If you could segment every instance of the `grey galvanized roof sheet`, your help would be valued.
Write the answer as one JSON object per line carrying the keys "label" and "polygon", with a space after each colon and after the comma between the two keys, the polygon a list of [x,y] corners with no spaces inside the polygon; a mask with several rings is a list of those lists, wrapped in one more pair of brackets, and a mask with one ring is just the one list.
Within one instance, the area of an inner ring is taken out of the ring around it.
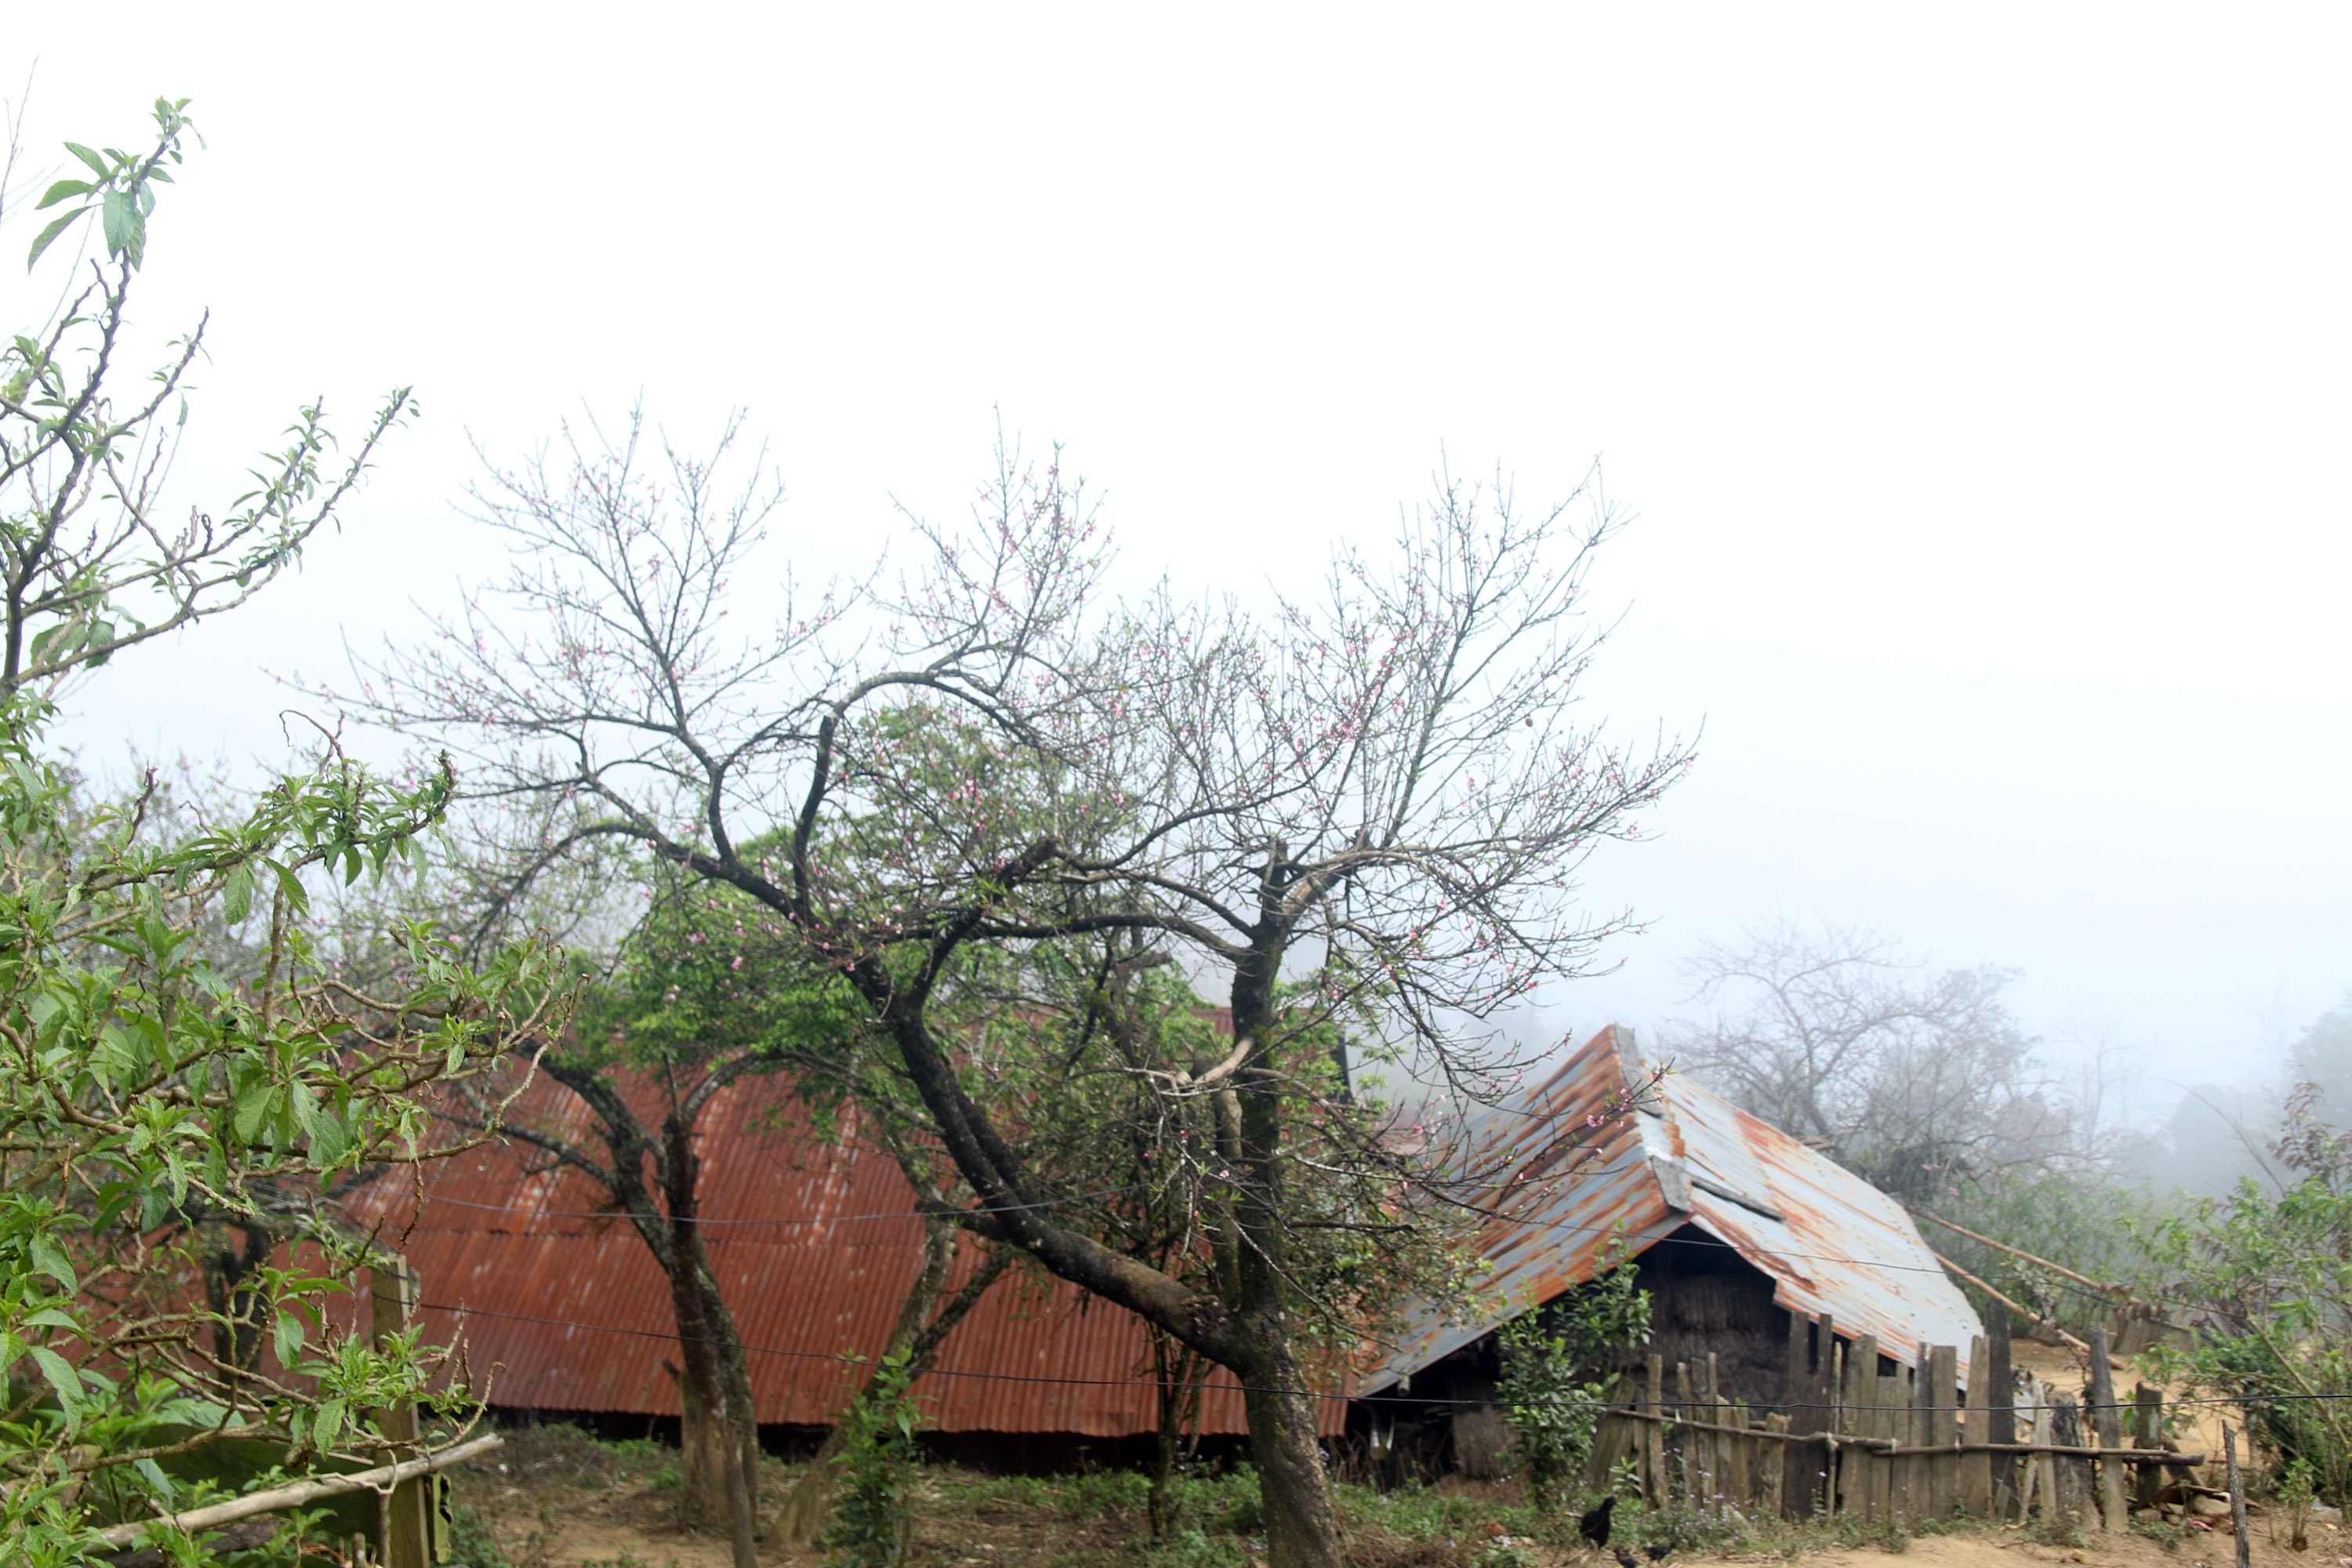
{"label": "grey galvanized roof sheet", "polygon": [[1609,1115],[1648,1074],[1628,1029],[1603,1028],[1542,1084],[1469,1115],[1453,1142],[1459,1169],[1494,1175],[1491,1214],[1476,1242],[1490,1269],[1470,1314],[1454,1321],[1428,1304],[1409,1310],[1396,1349],[1362,1385],[1368,1394],[1388,1386],[1591,1277],[1614,1237],[1622,1233],[1636,1253],[1687,1224],[1724,1242],[1773,1279],[1778,1304],[1808,1314],[1831,1313],[1841,1335],[1875,1334],[1883,1353],[1913,1363],[1923,1342],[1967,1348],[1983,1326],[1898,1204],[1843,1168],[1686,1078],[1669,1074],[1640,1110],[1629,1115]]}

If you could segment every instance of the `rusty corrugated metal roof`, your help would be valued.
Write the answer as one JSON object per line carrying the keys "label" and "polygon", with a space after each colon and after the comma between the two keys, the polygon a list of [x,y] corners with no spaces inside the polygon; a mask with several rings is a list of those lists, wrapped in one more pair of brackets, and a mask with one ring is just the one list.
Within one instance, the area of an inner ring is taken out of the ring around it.
{"label": "rusty corrugated metal roof", "polygon": [[[635,1232],[591,1180],[520,1144],[493,1144],[431,1165],[423,1175],[421,1211],[404,1173],[366,1188],[350,1206],[360,1224],[377,1223],[420,1273],[427,1333],[444,1339],[460,1329],[476,1376],[495,1369],[489,1397],[505,1406],[677,1415],[678,1395],[662,1363],[677,1356],[667,1280]],[[839,1358],[878,1355],[920,1261],[920,1229],[910,1190],[894,1162],[853,1138],[824,1142],[782,1080],[747,1078],[721,1093],[704,1112],[702,1204],[711,1259],[746,1346],[761,1422],[824,1425],[837,1415],[861,1376]],[[1124,1436],[1153,1431],[1157,1415],[1146,1333],[1132,1314],[1066,1284],[1013,1273],[997,1283],[950,1336],[916,1391],[936,1429]],[[602,1155],[584,1106],[543,1078],[530,1086],[509,1115]],[[1246,1430],[1239,1387],[1220,1370],[1202,1398],[1202,1430],[1218,1435]],[[627,1096],[653,1126],[654,1096],[639,1084]],[[1345,1405],[1323,1402],[1326,1430],[1339,1430]]]}
{"label": "rusty corrugated metal roof", "polygon": [[1469,1317],[1454,1321],[1428,1305],[1409,1313],[1397,1349],[1363,1384],[1366,1393],[1384,1388],[1588,1279],[1620,1229],[1636,1252],[1689,1225],[1728,1245],[1773,1279],[1778,1304],[1806,1314],[1832,1313],[1841,1335],[1875,1334],[1884,1353],[1910,1363],[1922,1342],[1966,1347],[1983,1330],[1976,1313],[1928,1250],[1902,1207],[1862,1179],[1685,1077],[1668,1076],[1654,1103],[1601,1129],[1581,1148],[1574,1136],[1602,1109],[1648,1075],[1629,1029],[1603,1028],[1543,1084],[1470,1114],[1454,1143],[1463,1169],[1494,1175],[1495,1192],[1477,1244],[1491,1270]]}

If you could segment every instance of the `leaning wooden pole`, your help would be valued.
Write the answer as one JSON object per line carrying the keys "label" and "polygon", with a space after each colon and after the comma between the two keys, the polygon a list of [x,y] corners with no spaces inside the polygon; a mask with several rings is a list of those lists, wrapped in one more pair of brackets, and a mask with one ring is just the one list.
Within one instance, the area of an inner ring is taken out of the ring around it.
{"label": "leaning wooden pole", "polygon": [[422,1458],[362,1471],[315,1478],[173,1515],[107,1527],[97,1532],[108,1544],[119,1548],[132,1545],[142,1532],[156,1527],[175,1528],[195,1534],[257,1515],[282,1511],[328,1498],[364,1490],[390,1488],[424,1478],[501,1447],[504,1439],[490,1433]]}

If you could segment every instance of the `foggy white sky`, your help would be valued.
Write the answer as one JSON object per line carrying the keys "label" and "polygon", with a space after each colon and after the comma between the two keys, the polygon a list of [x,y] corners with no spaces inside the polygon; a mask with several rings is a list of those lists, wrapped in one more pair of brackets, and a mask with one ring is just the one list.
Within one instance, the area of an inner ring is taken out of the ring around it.
{"label": "foggy white sky", "polygon": [[[101,28],[73,8],[17,9],[0,36],[0,82],[12,96],[37,56],[26,142],[45,163],[61,138],[131,145],[155,94],[189,95],[208,143],[159,212],[141,320],[161,334],[215,310],[185,488],[215,504],[299,399],[321,391],[353,426],[387,386],[415,382],[425,407],[336,537],[261,605],[124,663],[89,691],[75,733],[90,752],[274,752],[277,669],[320,673],[496,563],[447,502],[473,469],[467,437],[509,455],[588,403],[615,413],[634,395],[689,438],[745,404],[792,487],[782,542],[805,574],[864,558],[890,528],[889,496],[943,513],[983,474],[995,410],[1105,488],[1130,575],[1244,588],[1313,568],[1334,539],[1381,535],[1444,453],[1474,472],[1502,461],[1529,498],[1569,489],[1595,455],[1640,520],[1596,579],[1602,605],[1630,612],[1591,696],[1614,725],[1706,731],[1700,769],[1654,820],[1664,837],[1599,864],[1592,894],[1654,918],[1619,974],[1562,998],[1558,1025],[1647,1024],[1675,1008],[1680,956],[1772,912],[1874,923],[1945,962],[2016,964],[2029,1025],[2126,1047],[2158,1104],[2165,1079],[2243,1079],[2352,983],[2352,707],[2346,646],[2351,105],[2341,8],[1813,8],[630,7],[131,6]],[[11,323],[44,308],[58,274],[25,280],[13,222],[0,286]]]}

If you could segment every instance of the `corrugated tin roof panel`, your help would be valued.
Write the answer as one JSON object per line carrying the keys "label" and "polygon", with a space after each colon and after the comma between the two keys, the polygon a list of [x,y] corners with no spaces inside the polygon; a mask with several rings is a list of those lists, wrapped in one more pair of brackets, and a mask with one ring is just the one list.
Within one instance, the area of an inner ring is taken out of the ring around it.
{"label": "corrugated tin roof panel", "polygon": [[[476,1376],[492,1371],[492,1399],[512,1406],[677,1415],[678,1394],[662,1364],[677,1356],[667,1279],[635,1231],[590,1180],[520,1143],[490,1144],[436,1164],[424,1173],[421,1213],[404,1174],[372,1185],[349,1205],[362,1225],[377,1222],[419,1272],[427,1332],[446,1338],[460,1328]],[[856,1385],[845,1358],[877,1355],[920,1264],[920,1227],[904,1176],[888,1158],[855,1141],[823,1142],[779,1080],[751,1079],[730,1088],[705,1112],[702,1206],[711,1261],[747,1347],[759,1420],[767,1423],[828,1424]],[[1017,1272],[996,1285],[950,1337],[917,1391],[937,1429],[1129,1436],[1156,1429],[1148,1338],[1134,1316],[1066,1284]],[[527,1090],[511,1115],[601,1154],[577,1099],[542,1079]],[[1239,1386],[1220,1370],[1202,1399],[1202,1430],[1218,1435],[1246,1430]],[[1336,1399],[1322,1405],[1326,1431],[1340,1429],[1345,1406]],[[629,1097],[649,1114],[653,1098],[639,1086]]]}
{"label": "corrugated tin roof panel", "polygon": [[1460,1168],[1496,1175],[1496,1194],[1476,1244],[1492,1269],[1469,1316],[1450,1321],[1431,1306],[1409,1313],[1396,1350],[1363,1386],[1374,1392],[1481,1338],[1499,1324],[1589,1279],[1620,1229],[1637,1251],[1688,1223],[1730,1246],[1773,1279],[1780,1305],[1811,1314],[1831,1312],[1842,1334],[1874,1333],[1885,1353],[1910,1363],[1921,1342],[1961,1347],[1984,1331],[1972,1308],[1929,1253],[1903,1208],[1857,1176],[1684,1077],[1668,1078],[1655,1103],[1614,1122],[1596,1118],[1646,1074],[1629,1030],[1603,1028],[1544,1083],[1468,1117],[1455,1142]]}

